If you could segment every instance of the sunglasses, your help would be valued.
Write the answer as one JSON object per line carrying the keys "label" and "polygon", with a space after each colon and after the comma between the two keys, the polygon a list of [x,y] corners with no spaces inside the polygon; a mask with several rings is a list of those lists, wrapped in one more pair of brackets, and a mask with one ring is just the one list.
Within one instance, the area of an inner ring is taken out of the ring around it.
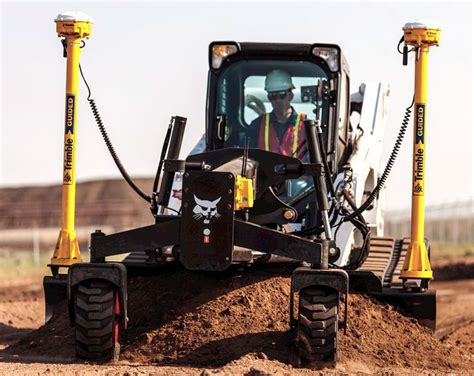
{"label": "sunglasses", "polygon": [[268,96],[269,100],[276,100],[277,98],[281,99],[285,99],[287,96],[289,92],[290,91],[283,91],[279,92],[274,92],[268,93]]}

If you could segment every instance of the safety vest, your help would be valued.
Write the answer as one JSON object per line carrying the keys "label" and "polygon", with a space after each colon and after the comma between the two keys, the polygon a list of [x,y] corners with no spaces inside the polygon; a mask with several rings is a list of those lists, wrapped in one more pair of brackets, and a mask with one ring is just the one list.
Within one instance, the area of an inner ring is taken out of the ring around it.
{"label": "safety vest", "polygon": [[284,133],[282,141],[279,140],[273,124],[270,123],[270,114],[266,113],[262,118],[259,129],[258,148],[288,156],[292,156],[302,159],[306,151],[303,145],[305,143],[304,122],[306,116],[301,113],[296,113],[296,120],[294,124],[290,125]]}

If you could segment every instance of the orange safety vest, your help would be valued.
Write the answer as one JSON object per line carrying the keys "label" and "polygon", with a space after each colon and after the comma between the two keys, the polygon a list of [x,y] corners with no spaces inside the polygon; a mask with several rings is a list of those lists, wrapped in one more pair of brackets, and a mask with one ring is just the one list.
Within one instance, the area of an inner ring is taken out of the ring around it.
{"label": "orange safety vest", "polygon": [[258,144],[258,148],[288,156],[293,156],[302,159],[307,149],[303,145],[305,142],[304,121],[306,117],[305,114],[297,113],[295,124],[289,126],[285,132],[282,141],[280,143],[273,125],[270,122],[270,114],[266,113],[262,118],[259,129]]}

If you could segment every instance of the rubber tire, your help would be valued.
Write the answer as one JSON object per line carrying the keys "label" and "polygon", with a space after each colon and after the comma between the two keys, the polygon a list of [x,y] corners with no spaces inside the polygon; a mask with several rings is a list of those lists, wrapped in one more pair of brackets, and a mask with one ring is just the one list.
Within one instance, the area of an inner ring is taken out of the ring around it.
{"label": "rubber tire", "polygon": [[118,330],[118,318],[115,313],[117,298],[117,290],[113,285],[105,281],[89,280],[81,283],[76,290],[74,298],[75,312],[75,341],[76,357],[84,359],[98,361],[114,361],[118,360],[120,349]]}
{"label": "rubber tire", "polygon": [[299,309],[296,341],[297,355],[301,366],[316,367],[323,364],[331,363],[335,364],[337,360],[337,342],[339,299],[339,292],[326,286],[313,286],[301,290],[299,296]]}

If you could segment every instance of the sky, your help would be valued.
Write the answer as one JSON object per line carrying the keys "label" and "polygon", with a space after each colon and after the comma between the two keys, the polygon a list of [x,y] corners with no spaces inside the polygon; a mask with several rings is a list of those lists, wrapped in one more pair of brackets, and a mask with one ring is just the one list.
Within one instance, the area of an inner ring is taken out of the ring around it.
{"label": "sky", "polygon": [[[0,187],[31,185],[60,184],[62,180],[65,78],[65,66],[60,39],[56,36],[54,19],[61,11],[80,10],[91,16],[95,22],[91,37],[82,51],[81,63],[109,135],[122,162],[132,177],[154,176],[169,118],[175,115],[187,117],[188,121],[181,157],[185,157],[204,131],[209,43],[214,40],[229,40],[253,42],[334,43],[341,46],[351,69],[351,92],[356,92],[361,82],[386,81],[391,87],[381,169],[385,165],[399,130],[405,109],[412,101],[414,82],[414,64],[411,58],[408,66],[402,66],[402,58],[396,50],[404,24],[417,18],[434,20],[442,29],[440,47],[432,47],[429,52],[427,119],[426,130],[427,162],[425,188],[427,205],[473,198],[472,41],[472,2],[129,2],[0,2],[0,77],[1,87],[0,114]],[[80,84],[77,135],[77,182],[101,178],[116,178],[120,175],[102,140],[87,103],[85,85]],[[411,202],[411,170],[412,138],[411,124],[398,158],[387,183],[386,206],[387,210],[407,208]]]}

